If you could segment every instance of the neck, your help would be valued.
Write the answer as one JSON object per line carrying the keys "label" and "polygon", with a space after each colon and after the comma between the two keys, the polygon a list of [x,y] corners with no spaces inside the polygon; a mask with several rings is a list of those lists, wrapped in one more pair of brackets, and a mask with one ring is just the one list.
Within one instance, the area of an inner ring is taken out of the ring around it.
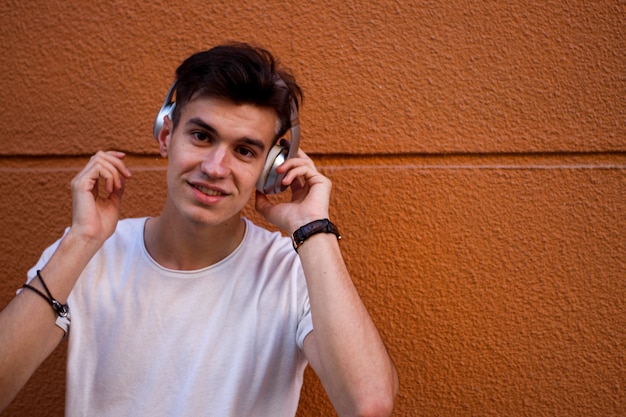
{"label": "neck", "polygon": [[243,239],[246,227],[244,221],[238,216],[220,225],[202,225],[176,222],[167,219],[162,215],[155,218],[151,218],[145,223],[144,238],[146,248],[151,257],[163,267],[178,270],[195,270],[210,266],[225,258],[236,249]]}

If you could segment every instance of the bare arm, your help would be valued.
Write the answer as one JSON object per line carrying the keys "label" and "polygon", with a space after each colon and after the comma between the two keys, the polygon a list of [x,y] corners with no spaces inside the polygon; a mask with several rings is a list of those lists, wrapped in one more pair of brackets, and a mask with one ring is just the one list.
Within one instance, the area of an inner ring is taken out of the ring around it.
{"label": "bare arm", "polygon": [[[340,252],[336,237],[331,234],[316,234],[309,238],[298,250],[307,282],[314,330],[304,339],[304,352],[311,365],[320,378],[336,410],[341,416],[362,415],[388,415],[392,412],[394,398],[398,390],[398,379],[396,371],[377,330],[355,288]],[[310,159],[301,151],[298,159],[290,159],[280,168],[287,171],[285,182],[292,185],[293,196],[291,203],[272,205],[265,196],[257,194],[257,210],[270,221],[289,233],[313,220],[327,218],[331,185],[330,180],[318,173]]]}
{"label": "bare arm", "polygon": [[[119,215],[120,202],[123,190],[124,181],[130,174],[122,161],[123,154],[116,152],[98,152],[72,182],[73,208],[73,217],[72,226],[41,273],[52,295],[61,303],[65,303],[80,274],[91,258],[115,229]],[[31,290],[24,290],[14,298],[0,314],[0,398],[0,410],[4,409],[18,393],[39,366],[50,354],[63,338],[64,332],[55,325],[56,315],[49,304]],[[98,195],[98,181],[103,181],[104,195]],[[41,283],[34,279],[30,285],[43,291]]]}
{"label": "bare arm", "polygon": [[335,407],[340,415],[390,415],[393,407],[393,401],[398,389],[398,381],[395,368],[376,329],[351,280],[340,253],[335,235],[319,234],[311,237],[298,249],[307,280],[314,329],[304,341],[304,351],[313,368],[319,376]]}

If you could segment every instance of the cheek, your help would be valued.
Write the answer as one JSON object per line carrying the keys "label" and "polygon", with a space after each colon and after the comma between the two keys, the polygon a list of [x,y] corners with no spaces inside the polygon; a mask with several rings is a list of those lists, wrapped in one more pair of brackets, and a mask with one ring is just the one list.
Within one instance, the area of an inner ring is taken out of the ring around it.
{"label": "cheek", "polygon": [[248,165],[247,167],[243,168],[243,167],[238,171],[238,175],[234,175],[239,184],[238,187],[240,191],[248,198],[253,195],[256,188],[256,184],[261,173],[263,166],[258,166],[256,165],[252,166]]}
{"label": "cheek", "polygon": [[166,181],[168,190],[170,193],[176,190],[176,185],[179,180],[179,176],[178,173],[171,164],[168,159],[168,165],[166,175]]}
{"label": "cheek", "polygon": [[170,147],[168,153],[168,171],[181,172],[187,171],[201,162],[201,156],[198,152],[188,149],[184,146],[180,146],[178,147]]}
{"label": "cheek", "polygon": [[254,182],[256,184],[264,168],[265,161],[264,159],[261,163],[250,170],[249,175],[250,181]]}
{"label": "cheek", "polygon": [[190,167],[193,167],[193,162],[183,157],[183,154],[176,152],[171,152],[171,148],[167,161],[167,179],[168,187],[172,188],[171,187],[177,184],[181,181],[181,176],[184,176],[186,172],[190,171]]}
{"label": "cheek", "polygon": [[239,184],[239,188],[243,190],[249,188],[254,188],[257,180],[259,176],[259,171],[256,169],[248,169],[243,170],[239,170],[233,177]]}

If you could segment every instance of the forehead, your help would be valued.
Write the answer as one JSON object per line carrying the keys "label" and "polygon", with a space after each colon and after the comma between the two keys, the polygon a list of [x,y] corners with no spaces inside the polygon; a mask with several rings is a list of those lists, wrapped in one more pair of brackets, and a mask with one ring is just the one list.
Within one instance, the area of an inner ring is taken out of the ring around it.
{"label": "forehead", "polygon": [[194,95],[184,106],[181,110],[180,119],[187,119],[203,114],[207,117],[211,117],[216,121],[233,121],[237,120],[247,124],[256,124],[257,127],[270,125],[274,140],[281,130],[281,124],[275,109],[268,107],[260,106],[250,103],[237,103],[229,99],[209,96]]}

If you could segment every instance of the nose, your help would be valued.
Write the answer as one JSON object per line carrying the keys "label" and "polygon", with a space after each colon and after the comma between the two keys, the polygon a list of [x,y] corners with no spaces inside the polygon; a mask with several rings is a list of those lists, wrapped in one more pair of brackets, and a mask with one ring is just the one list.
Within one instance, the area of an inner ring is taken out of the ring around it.
{"label": "nose", "polygon": [[201,165],[201,169],[205,174],[211,178],[224,178],[230,173],[230,165],[229,161],[230,159],[228,151],[225,147],[220,146],[216,146],[209,149],[203,159]]}

